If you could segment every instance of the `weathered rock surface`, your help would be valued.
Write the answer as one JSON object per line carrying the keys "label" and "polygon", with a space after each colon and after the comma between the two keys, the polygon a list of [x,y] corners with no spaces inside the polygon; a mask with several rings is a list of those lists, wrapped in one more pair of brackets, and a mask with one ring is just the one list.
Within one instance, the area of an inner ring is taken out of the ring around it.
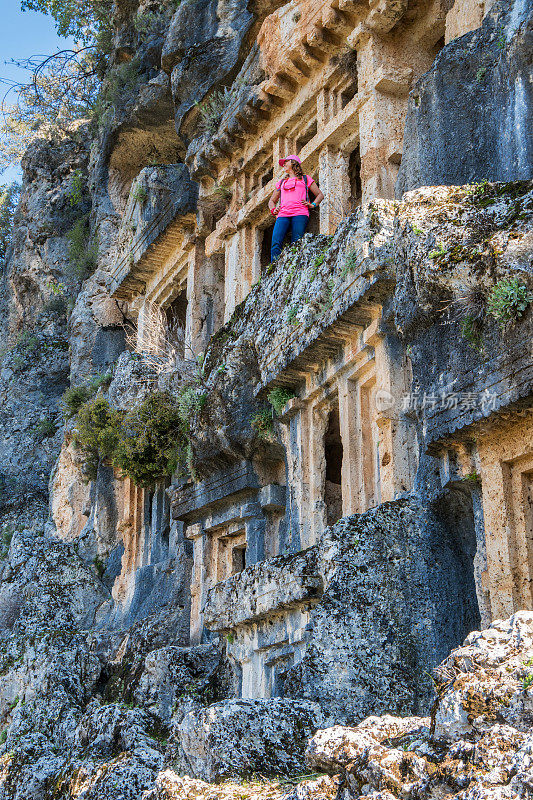
{"label": "weathered rock surface", "polygon": [[305,769],[304,755],[306,744],[312,732],[318,728],[323,718],[318,705],[304,701],[280,699],[267,700],[232,700],[212,705],[204,709],[189,712],[178,726],[175,732],[178,742],[177,770],[209,782],[218,781],[224,778],[257,774],[266,775],[286,775],[297,774]]}
{"label": "weathered rock surface", "polygon": [[[52,477],[54,528],[29,524],[32,507],[43,513],[48,477],[63,437],[60,396],[68,385],[113,371],[108,397],[114,406],[125,410],[151,392],[142,360],[124,351],[132,309],[110,298],[109,265],[118,253],[128,261],[162,234],[169,216],[195,214],[197,188],[188,175],[210,179],[206,155],[216,151],[220,119],[203,117],[197,103],[225,97],[220,117],[237,138],[220,141],[222,153],[240,141],[242,111],[264,77],[259,47],[249,47],[254,22],[279,2],[118,0],[117,22],[99,131],[89,160],[83,132],[62,142],[37,142],[24,159],[25,183],[5,286],[0,437],[0,485],[4,501],[0,550],[0,800],[167,800],[193,798],[346,800],[355,797],[389,800],[521,798],[531,794],[531,616],[522,614],[473,636],[438,668],[434,737],[427,718],[370,717],[353,728],[321,729],[307,749],[308,764],[329,774],[301,780],[309,737],[329,722],[358,722],[369,710],[425,714],[434,696],[427,672],[479,622],[471,570],[476,538],[441,513],[450,496],[400,500],[328,530],[319,546],[252,567],[211,590],[205,620],[221,631],[264,621],[271,611],[312,610],[305,657],[285,675],[286,698],[235,701],[222,641],[188,647],[192,543],[179,539],[179,526],[159,525],[148,494],[124,497],[113,469],[102,463],[91,486],[81,485],[77,452],[66,442]],[[355,302],[386,303],[384,319],[411,345],[415,388],[430,392],[447,365],[454,363],[464,386],[480,387],[498,370],[500,403],[521,398],[531,387],[531,312],[511,331],[484,320],[485,354],[474,354],[460,336],[441,337],[435,320],[466,282],[531,277],[533,186],[526,184],[423,190],[404,196],[402,203],[378,201],[343,220],[334,237],[308,235],[297,247],[288,248],[210,344],[205,363],[208,402],[193,422],[191,449],[199,478],[244,458],[280,462],[285,454],[273,431],[262,438],[250,422],[264,407],[264,395],[278,372],[295,364],[295,376],[316,342]],[[493,145],[506,152],[493,176],[530,176],[531,139],[520,127],[531,106],[526,55],[531,39],[528,3],[498,3],[481,31],[450,46],[417,88],[400,186],[418,186],[431,160],[433,181],[485,177]],[[67,271],[71,225],[88,215],[99,244],[98,270],[82,284]],[[476,154],[458,134],[453,115],[472,118],[482,99],[488,111]],[[419,418],[416,423],[435,439],[460,421],[452,409],[445,417]],[[404,0],[376,4],[385,24],[407,10]],[[427,106],[441,118],[432,131],[440,152],[428,140]],[[118,524],[126,501],[135,507],[135,526]],[[513,87],[504,103],[504,126],[496,105],[510,74]],[[341,33],[351,2],[331,11]],[[244,786],[235,779],[255,774],[273,776]],[[68,310],[57,303],[56,289],[69,299]]]}
{"label": "weathered rock surface", "polygon": [[471,633],[463,647],[456,650],[442,663],[436,672],[439,698],[435,718],[435,736],[440,739],[477,738],[481,736],[497,722],[527,733],[533,721],[533,701],[529,689],[532,682],[530,666],[533,653],[533,612],[519,612],[508,620],[495,622],[485,631]]}
{"label": "weathered rock surface", "polygon": [[37,503],[47,500],[49,475],[60,448],[62,434],[61,397],[68,385],[69,367],[69,337],[67,327],[67,305],[79,288],[79,279],[71,269],[69,231],[91,209],[86,190],[88,150],[85,127],[81,126],[72,138],[47,141],[35,140],[21,161],[24,175],[20,204],[16,213],[12,247],[2,279],[2,299],[0,303],[0,337],[2,344],[0,359],[1,390],[0,395],[0,504],[2,513],[23,501]]}
{"label": "weathered rock surface", "polygon": [[[147,167],[142,170],[133,183],[119,229],[113,258],[118,262],[113,271],[113,277],[108,287],[110,292],[114,293],[120,284],[124,290],[123,279],[137,262],[152,248],[158,237],[162,237],[158,244],[158,258],[144,269],[145,278],[150,278],[150,266],[154,272],[160,267],[165,255],[172,253],[175,243],[168,229],[175,230],[187,215],[193,215],[196,211],[198,185],[191,181],[187,167],[183,164],[171,164],[163,167]],[[164,255],[161,251],[163,240],[167,242]],[[134,283],[136,289],[140,286],[138,277]]]}
{"label": "weathered rock surface", "polygon": [[175,106],[176,129],[180,131],[182,119],[198,99],[202,99],[208,90],[229,75],[238,62],[241,44],[253,21],[253,16],[244,2],[230,2],[223,0],[217,4],[212,0],[199,6],[192,0],[181,4],[172,20],[162,54],[162,64],[164,69],[171,73],[172,92]]}
{"label": "weathered rock surface", "polygon": [[533,171],[533,133],[530,122],[533,111],[533,102],[531,53],[533,48],[533,10],[528,0],[499,0],[485,18],[481,27],[448,44],[438,55],[432,68],[420,79],[411,92],[405,129],[403,154],[397,185],[397,194],[422,186],[451,185],[485,180],[502,181],[530,178]]}
{"label": "weathered rock surface", "polygon": [[319,545],[319,573],[324,579],[324,594],[311,613],[310,636],[304,658],[288,671],[284,691],[288,696],[305,698],[319,703],[332,720],[352,722],[362,719],[371,708],[377,713],[388,710],[403,714],[427,712],[432,702],[433,690],[429,672],[479,621],[475,592],[467,564],[473,553],[459,553],[453,533],[427,508],[414,498],[384,504],[360,516],[343,519],[326,531]]}
{"label": "weathered rock surface", "polygon": [[[217,671],[221,653],[211,644],[189,652],[186,648],[168,647],[170,641],[179,640],[180,609],[170,609],[123,633],[93,630],[96,611],[110,596],[94,570],[81,560],[74,545],[32,529],[15,533],[0,568],[0,718],[3,732],[0,741],[0,798],[35,800],[56,796],[138,800],[144,790],[151,788],[164,763],[163,752],[173,695],[192,693],[206,702],[221,695]],[[164,669],[162,648],[166,648],[168,670]],[[156,649],[157,655],[150,657],[150,649]]]}
{"label": "weathered rock surface", "polygon": [[175,710],[175,704],[180,698],[188,696],[204,698],[207,703],[216,696],[218,675],[221,665],[221,649],[213,644],[205,644],[190,648],[171,646],[151,651],[145,658],[142,672],[138,685],[133,695],[136,703],[150,711],[165,722],[169,722]]}
{"label": "weathered rock surface", "polygon": [[289,782],[283,782],[256,780],[239,783],[228,781],[216,786],[196,779],[179,776],[171,770],[165,770],[158,775],[155,788],[143,796],[143,800],[197,800],[336,800],[339,787],[339,781],[328,776],[321,776],[317,779],[297,781],[292,789]]}
{"label": "weathered rock surface", "polygon": [[[324,800],[366,798],[386,800],[426,800],[444,796],[458,800],[495,797],[516,800],[527,796],[531,781],[531,663],[533,659],[533,612],[521,612],[480,632],[475,632],[436,669],[437,705],[432,719],[421,717],[369,717],[354,727],[321,728],[311,735],[324,719],[316,705],[284,700],[228,701],[192,711],[176,727],[165,757],[161,720],[141,705],[134,707],[87,698],[101,668],[97,657],[82,646],[84,636],[69,639],[77,645],[68,664],[53,663],[56,674],[39,675],[32,694],[18,699],[8,712],[11,720],[6,741],[0,749],[0,798],[40,800],[53,797],[52,787],[59,796],[117,800],[177,800],[182,798],[240,800]],[[188,758],[188,774],[180,775],[169,767],[168,757],[175,759],[177,743],[182,758]],[[242,785],[235,778],[255,772],[263,776],[289,773],[290,781],[260,778]],[[217,787],[205,780],[225,780]],[[309,769],[328,774],[309,776]],[[13,564],[20,546],[15,543]]]}
{"label": "weathered rock surface", "polygon": [[317,548],[310,548],[306,551],[287,557],[281,556],[258,563],[235,576],[217,584],[210,589],[205,605],[204,618],[207,627],[214,630],[228,630],[235,626],[256,621],[273,613],[288,609],[306,601],[311,602],[321,596],[323,591],[323,581],[319,573]]}
{"label": "weathered rock surface", "polygon": [[527,796],[531,780],[531,710],[529,665],[533,651],[533,613],[520,611],[508,620],[496,622],[484,631],[471,633],[463,646],[452,652],[436,671],[438,697],[430,733],[430,720],[425,718],[370,717],[354,728],[336,727],[318,731],[310,742],[306,755],[309,765],[339,775],[348,798],[368,797],[429,798],[445,796],[452,798],[517,798]]}

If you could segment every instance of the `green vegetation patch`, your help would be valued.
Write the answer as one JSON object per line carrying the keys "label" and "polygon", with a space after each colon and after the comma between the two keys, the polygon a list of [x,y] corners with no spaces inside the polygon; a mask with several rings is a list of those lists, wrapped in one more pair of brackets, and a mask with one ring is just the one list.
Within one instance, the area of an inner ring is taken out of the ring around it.
{"label": "green vegetation patch", "polygon": [[252,428],[256,431],[260,439],[267,441],[270,441],[273,437],[274,431],[272,411],[269,407],[261,410],[252,418],[251,423]]}
{"label": "green vegetation patch", "polygon": [[176,399],[162,391],[154,391],[140,404],[127,412],[118,411],[112,408],[107,398],[100,394],[80,402],[91,387],[74,387],[66,403],[72,412],[77,407],[76,427],[73,436],[73,442],[82,454],[85,474],[88,479],[95,480],[99,463],[106,463],[113,466],[139,486],[149,486],[166,478],[179,468],[192,472],[192,448],[190,438],[191,421],[203,408],[205,397],[200,391],[187,387]]}
{"label": "green vegetation patch", "polygon": [[96,238],[91,238],[88,215],[82,215],[74,224],[67,235],[68,246],[68,256],[69,260],[67,272],[72,276],[80,280],[84,280],[93,273],[97,265],[98,251],[98,243]]}
{"label": "green vegetation patch", "polygon": [[63,403],[64,414],[67,419],[74,417],[78,412],[83,404],[96,394],[100,388],[107,388],[111,381],[112,377],[109,372],[104,374],[95,376],[89,383],[81,384],[71,387],[65,391],[62,399]]}
{"label": "green vegetation patch", "polygon": [[268,401],[273,408],[276,414],[279,415],[289,400],[297,396],[294,390],[284,387],[276,387],[270,391],[267,397]]}
{"label": "green vegetation patch", "polygon": [[518,320],[523,316],[528,307],[533,301],[533,293],[529,291],[526,285],[522,283],[516,278],[505,278],[497,282],[492,288],[489,294],[487,304],[487,311],[493,317],[503,326]]}
{"label": "green vegetation patch", "polygon": [[75,446],[82,451],[84,462],[84,470],[87,477],[93,481],[96,477],[100,461],[112,461],[119,442],[121,426],[121,415],[112,409],[107,399],[100,395],[86,402],[79,408],[73,440]]}
{"label": "green vegetation patch", "polygon": [[147,486],[169,476],[179,465],[187,451],[187,440],[182,428],[182,417],[179,409],[169,395],[164,392],[154,392],[141,404],[124,415],[113,453],[113,464],[138,485]]}

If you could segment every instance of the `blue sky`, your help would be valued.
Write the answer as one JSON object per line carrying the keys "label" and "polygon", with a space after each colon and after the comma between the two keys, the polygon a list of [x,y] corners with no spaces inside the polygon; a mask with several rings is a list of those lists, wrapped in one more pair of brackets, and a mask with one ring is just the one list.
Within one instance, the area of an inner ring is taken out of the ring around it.
{"label": "blue sky", "polygon": [[[28,73],[18,69],[7,63],[13,58],[20,59],[34,55],[43,54],[47,55],[68,46],[68,41],[59,37],[56,32],[54,22],[51,17],[35,12],[21,12],[20,7],[20,0],[0,0],[0,79],[27,80]],[[1,183],[20,178],[20,172],[17,168],[5,172],[0,178]],[[1,98],[8,87],[2,82],[0,86]]]}

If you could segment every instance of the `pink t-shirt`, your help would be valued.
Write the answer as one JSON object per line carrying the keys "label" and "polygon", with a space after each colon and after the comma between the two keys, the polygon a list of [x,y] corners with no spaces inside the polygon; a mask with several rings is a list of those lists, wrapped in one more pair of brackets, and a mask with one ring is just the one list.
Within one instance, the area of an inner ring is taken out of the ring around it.
{"label": "pink t-shirt", "polygon": [[[305,206],[306,196],[306,189],[304,179],[289,178],[280,180],[276,185],[276,189],[281,191],[281,203],[278,217],[290,217],[300,215],[304,215],[309,216],[309,208]],[[313,178],[307,174],[307,184],[309,188],[313,182]],[[309,201],[312,202],[313,197],[309,193]]]}

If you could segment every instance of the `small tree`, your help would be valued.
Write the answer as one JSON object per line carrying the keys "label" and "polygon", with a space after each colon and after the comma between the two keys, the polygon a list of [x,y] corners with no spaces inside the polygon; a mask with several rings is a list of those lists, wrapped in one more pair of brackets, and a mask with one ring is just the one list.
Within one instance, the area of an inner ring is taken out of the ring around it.
{"label": "small tree", "polygon": [[2,122],[0,126],[0,171],[19,162],[28,145],[35,138],[70,133],[74,121],[89,116],[96,101],[107,68],[112,41],[112,0],[21,0],[22,10],[38,11],[54,17],[59,35],[72,37],[76,43],[73,48],[66,49],[49,56],[35,56],[11,63],[29,72],[28,82],[4,81],[9,87],[1,102]]}
{"label": "small tree", "polygon": [[166,392],[154,392],[139,406],[129,411],[122,420],[121,431],[114,456],[114,463],[123,473],[131,478],[137,485],[148,486],[169,476],[186,457],[187,441],[182,431],[179,412],[171,397]]}
{"label": "small tree", "polygon": [[73,438],[74,443],[82,452],[84,456],[85,475],[92,480],[96,478],[99,462],[111,459],[115,453],[120,433],[120,413],[111,408],[107,400],[102,395],[98,395],[93,399],[88,401],[79,408]]}
{"label": "small tree", "polygon": [[22,11],[30,10],[40,12],[52,16],[55,21],[58,34],[63,37],[71,37],[84,44],[90,43],[102,36],[103,31],[109,30],[113,5],[112,0],[21,0]]}

